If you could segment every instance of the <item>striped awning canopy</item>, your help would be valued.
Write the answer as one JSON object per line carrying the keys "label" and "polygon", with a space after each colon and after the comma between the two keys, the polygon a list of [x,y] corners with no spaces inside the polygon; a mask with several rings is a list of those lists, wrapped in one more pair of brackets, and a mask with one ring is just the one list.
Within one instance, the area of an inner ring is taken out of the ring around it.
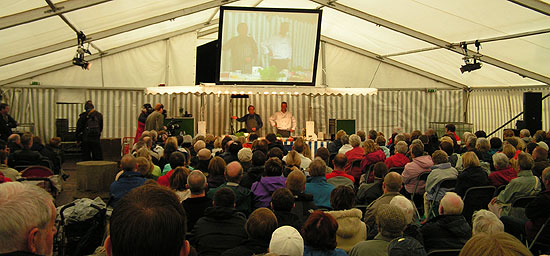
{"label": "striped awning canopy", "polygon": [[236,94],[247,95],[259,94],[270,95],[310,95],[314,96],[321,95],[375,95],[379,91],[375,88],[345,88],[298,86],[261,87],[245,86],[202,86],[170,86],[166,87],[162,86],[158,87],[149,87],[144,90],[146,94],[189,94],[205,94],[232,95]]}

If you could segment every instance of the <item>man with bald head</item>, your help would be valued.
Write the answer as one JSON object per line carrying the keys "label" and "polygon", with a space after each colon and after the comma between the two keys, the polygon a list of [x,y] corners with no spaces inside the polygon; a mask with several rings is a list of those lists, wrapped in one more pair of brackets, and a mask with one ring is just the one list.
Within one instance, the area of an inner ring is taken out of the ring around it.
{"label": "man with bald head", "polygon": [[199,170],[194,170],[188,175],[187,180],[186,188],[190,190],[191,193],[190,197],[183,201],[182,204],[187,216],[188,231],[192,230],[197,220],[204,216],[204,212],[207,208],[212,206],[212,200],[206,196],[205,191],[208,186],[206,176]]}
{"label": "man with bald head", "polygon": [[459,249],[463,247],[466,242],[470,239],[472,233],[472,229],[462,214],[462,212],[464,205],[460,196],[453,192],[447,192],[440,202],[439,211],[439,216],[431,219],[420,229],[423,236],[426,252],[435,249]]}
{"label": "man with bald head", "polygon": [[119,176],[118,180],[114,181],[110,186],[110,194],[113,199],[113,207],[118,201],[118,200],[131,190],[144,184],[146,178],[142,177],[141,173],[137,171],[137,163],[135,158],[130,154],[126,154],[128,155],[123,156],[120,163],[120,168],[122,169],[123,173]]}
{"label": "man with bald head", "polygon": [[389,204],[394,197],[400,195],[399,191],[401,190],[402,186],[402,178],[400,174],[396,172],[389,172],[384,178],[382,186],[384,192],[383,195],[368,205],[365,213],[364,220],[367,225],[368,234],[367,239],[372,239],[377,233],[375,218],[378,208],[382,205]]}
{"label": "man with bald head", "polygon": [[209,198],[213,199],[214,194],[220,189],[226,187],[230,189],[235,193],[235,197],[236,207],[237,211],[241,212],[248,216],[252,211],[252,195],[251,190],[240,185],[239,184],[242,179],[243,175],[243,169],[241,165],[238,161],[233,161],[228,164],[224,173],[226,183],[222,184],[218,188],[210,189],[207,194]]}

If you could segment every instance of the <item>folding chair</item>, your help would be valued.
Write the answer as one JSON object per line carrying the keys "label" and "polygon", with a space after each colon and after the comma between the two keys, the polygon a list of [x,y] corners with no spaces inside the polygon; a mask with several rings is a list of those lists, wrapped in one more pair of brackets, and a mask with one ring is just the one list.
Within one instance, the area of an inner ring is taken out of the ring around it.
{"label": "folding chair", "polygon": [[433,249],[435,250],[430,250],[427,254],[427,256],[458,256],[460,253],[461,249]]}
{"label": "folding chair", "polygon": [[430,171],[420,173],[418,176],[417,175],[415,187],[413,192],[411,195],[411,200],[415,205],[417,209],[423,209],[421,210],[423,211],[418,213],[423,214],[426,209],[424,209],[423,202],[423,198],[422,196],[422,200],[418,201],[420,200],[415,201],[414,198],[415,194],[417,194],[418,188],[420,181],[426,181],[428,176],[430,173]]}
{"label": "folding chair", "polygon": [[536,197],[537,196],[521,196],[521,197],[514,198],[511,204],[511,208],[509,214],[507,215],[511,216],[516,217],[523,220],[523,221],[527,221],[528,219],[526,215],[525,214],[525,209],[529,203],[533,201]]}
{"label": "folding chair", "polygon": [[472,187],[467,190],[463,198],[464,206],[462,214],[471,226],[472,215],[476,211],[482,209],[488,209],[488,205],[492,199],[496,189],[494,186],[480,186],[476,187]]}
{"label": "folding chair", "polygon": [[58,188],[55,185],[50,178],[54,174],[52,170],[46,167],[42,166],[30,166],[26,168],[21,172],[22,178],[18,179],[18,181],[23,182],[28,182],[43,188],[51,194],[55,198],[59,192]]}
{"label": "folding chair", "polygon": [[[537,241],[540,236],[543,232],[543,230],[547,227],[550,220],[550,217],[548,217],[545,222],[541,227],[534,238],[530,245],[528,247],[529,250],[531,250],[533,246],[533,245],[537,244],[546,247],[548,250],[548,247],[550,247],[548,243],[537,243]],[[545,231],[548,232],[550,231]]]}
{"label": "folding chair", "polygon": [[[437,209],[439,205],[439,201],[441,200],[444,195],[440,196],[440,192],[447,192],[453,190],[456,186],[457,179],[455,178],[448,178],[442,180],[436,185],[437,189],[433,200],[430,205],[429,212],[427,212],[434,215],[432,216],[437,216],[439,212],[435,209]],[[428,218],[431,216],[427,214]]]}

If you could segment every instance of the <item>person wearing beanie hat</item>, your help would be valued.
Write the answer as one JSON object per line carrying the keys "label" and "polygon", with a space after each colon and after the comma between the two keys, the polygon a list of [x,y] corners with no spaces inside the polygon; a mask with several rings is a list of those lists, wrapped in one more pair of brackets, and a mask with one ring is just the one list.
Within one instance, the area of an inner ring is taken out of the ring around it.
{"label": "person wearing beanie hat", "polygon": [[421,243],[415,239],[410,237],[403,237],[392,240],[388,246],[388,256],[423,256],[427,255],[426,251]]}
{"label": "person wearing beanie hat", "polygon": [[406,218],[402,211],[396,206],[387,204],[385,205],[381,205],[376,214],[376,225],[379,232],[373,240],[363,241],[356,244],[352,249],[349,254],[351,256],[367,255],[382,256],[387,255],[389,242],[394,239],[402,236],[407,223]]}
{"label": "person wearing beanie hat", "polygon": [[93,104],[91,100],[87,100],[85,104],[85,112],[81,113],[77,122],[76,132],[77,143],[81,143],[82,155],[82,161],[88,161],[92,160],[97,161],[103,160],[102,151],[100,141],[101,133],[103,129],[103,115],[95,109]]}
{"label": "person wearing beanie hat", "polygon": [[252,155],[252,150],[249,148],[243,148],[239,150],[238,155],[238,159],[242,166],[245,173],[251,167]]}
{"label": "person wearing beanie hat", "polygon": [[304,244],[303,239],[299,232],[293,227],[289,226],[283,226],[278,228],[273,232],[269,246],[269,252],[278,254],[279,255],[298,256],[302,256],[304,252]]}

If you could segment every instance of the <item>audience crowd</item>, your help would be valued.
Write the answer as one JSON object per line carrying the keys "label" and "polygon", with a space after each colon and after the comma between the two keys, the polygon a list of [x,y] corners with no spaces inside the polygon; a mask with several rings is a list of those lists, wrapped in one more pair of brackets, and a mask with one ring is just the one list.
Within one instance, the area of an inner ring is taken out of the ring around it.
{"label": "audience crowd", "polygon": [[[436,249],[454,249],[462,255],[530,255],[528,250],[519,240],[531,242],[550,215],[550,163],[548,157],[549,134],[539,130],[532,137],[528,130],[521,130],[518,137],[506,130],[504,138],[485,138],[485,132],[457,134],[454,124],[445,126],[445,134],[441,138],[432,130],[404,133],[398,128],[388,137],[374,130],[349,135],[341,130],[327,147],[312,150],[302,137],[294,138],[292,148],[287,148],[272,132],[264,138],[207,135],[170,137],[165,132],[145,129],[138,138],[131,153],[123,156],[120,162],[121,171],[110,187],[112,213],[109,232],[104,244],[106,255],[374,255],[420,255]],[[14,168],[21,165],[40,164],[59,172],[63,161],[59,138],[52,138],[46,147],[28,132],[19,137],[11,136],[7,142],[0,140],[0,228],[0,255],[51,255],[54,232],[55,212],[52,197],[38,187],[16,182],[19,174]],[[492,199],[472,216],[464,216],[471,192],[481,186],[495,186],[497,193],[489,195]],[[531,202],[518,212],[514,207],[515,200],[530,195]],[[538,239],[548,248],[550,232],[542,232]]]}

